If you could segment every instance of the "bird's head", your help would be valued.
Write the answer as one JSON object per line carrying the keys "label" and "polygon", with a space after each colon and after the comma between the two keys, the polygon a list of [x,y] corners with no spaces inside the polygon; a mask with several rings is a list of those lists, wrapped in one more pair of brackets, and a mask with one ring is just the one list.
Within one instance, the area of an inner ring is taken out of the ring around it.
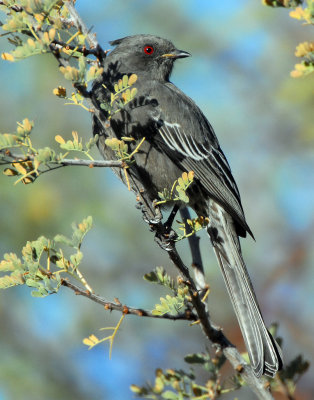
{"label": "bird's head", "polygon": [[152,35],[141,34],[139,35],[130,36],[110,42],[111,46],[116,46],[114,50],[111,51],[107,57],[107,62],[118,65],[119,72],[127,74],[134,73],[148,76],[158,80],[168,80],[172,71],[174,62],[177,59],[191,56],[188,52],[179,50],[168,40]]}

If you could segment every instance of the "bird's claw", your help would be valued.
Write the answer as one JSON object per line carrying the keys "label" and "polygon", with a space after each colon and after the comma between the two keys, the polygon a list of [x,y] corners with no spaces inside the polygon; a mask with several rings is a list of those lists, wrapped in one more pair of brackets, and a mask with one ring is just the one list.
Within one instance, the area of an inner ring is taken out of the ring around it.
{"label": "bird's claw", "polygon": [[147,224],[151,225],[155,225],[159,224],[162,220],[162,214],[159,207],[158,206],[154,204],[154,206],[155,214],[153,218],[151,217],[151,213],[141,202],[139,202],[136,204],[136,208],[141,210],[143,215],[143,219]]}
{"label": "bird's claw", "polygon": [[178,236],[176,232],[173,230],[171,230],[170,233],[166,233],[162,232],[163,233],[157,232],[156,231],[155,239],[156,243],[164,250],[168,252],[172,250],[173,250],[175,242]]}

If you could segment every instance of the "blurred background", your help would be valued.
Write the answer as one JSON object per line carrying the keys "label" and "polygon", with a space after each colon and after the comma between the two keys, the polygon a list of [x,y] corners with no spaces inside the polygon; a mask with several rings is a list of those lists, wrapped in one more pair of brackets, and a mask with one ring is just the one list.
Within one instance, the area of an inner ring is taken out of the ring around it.
{"label": "blurred background", "polygon": [[[213,2],[204,1],[128,0],[87,1],[77,0],[77,8],[88,26],[92,27],[104,49],[110,48],[108,41],[131,34],[150,33],[169,38],[179,48],[190,52],[194,57],[177,62],[172,81],[197,102],[212,124],[229,161],[240,190],[247,220],[257,240],[242,240],[244,254],[266,322],[278,321],[286,363],[300,354],[314,363],[313,274],[314,252],[313,241],[314,211],[313,93],[314,78],[292,79],[289,74],[297,60],[293,53],[298,43],[309,39],[310,28],[289,17],[288,9],[272,9],[248,0]],[[133,398],[128,385],[153,382],[155,368],[189,368],[182,359],[183,355],[204,350],[206,342],[198,326],[188,328],[186,323],[142,319],[130,316],[125,319],[114,343],[112,359],[108,360],[108,345],[101,345],[89,351],[82,343],[83,338],[93,333],[101,337],[98,328],[116,325],[121,315],[106,312],[98,305],[63,288],[58,294],[42,299],[31,298],[29,289],[21,287],[0,292],[0,400],[75,399],[116,400]],[[0,174],[0,256],[7,252],[19,253],[25,243],[42,235],[52,237],[58,233],[71,234],[71,223],[92,214],[95,227],[87,236],[83,246],[84,258],[81,269],[94,290],[109,300],[118,297],[123,304],[150,309],[167,292],[144,281],[141,276],[162,264],[174,277],[176,272],[153,239],[135,206],[135,199],[108,169],[76,168],[62,168],[41,177],[32,185],[14,185],[12,180]],[[49,56],[31,58],[19,63],[0,62],[0,132],[14,132],[18,121],[28,118],[36,122],[32,140],[39,146],[55,146],[54,136],[58,134],[69,140],[73,129],[86,139],[91,138],[91,119],[88,113],[77,107],[63,105],[64,101],[52,95],[52,90],[59,85],[66,85],[53,58]],[[202,248],[208,281],[211,287],[209,306],[213,321],[221,326],[231,341],[244,350],[238,326],[208,239],[202,234]],[[311,399],[314,391],[313,368],[299,382],[297,399]],[[244,391],[224,398],[252,399],[252,392]],[[180,250],[188,265],[190,260],[186,242],[180,242]],[[0,52],[9,51],[10,45],[1,37]]]}

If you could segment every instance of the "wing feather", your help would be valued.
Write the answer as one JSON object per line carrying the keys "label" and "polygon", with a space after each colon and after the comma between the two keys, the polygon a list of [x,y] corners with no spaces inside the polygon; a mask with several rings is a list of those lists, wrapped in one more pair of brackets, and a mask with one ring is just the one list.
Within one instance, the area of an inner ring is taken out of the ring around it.
{"label": "wing feather", "polygon": [[209,195],[222,205],[236,220],[247,231],[252,234],[245,220],[239,192],[227,160],[219,146],[211,143],[209,140],[200,143],[191,132],[185,132],[180,124],[158,119],[157,123],[158,127],[158,131],[164,143],[163,149],[168,152],[169,156],[177,159],[176,152],[181,155],[179,162],[185,170],[193,170],[195,175]]}

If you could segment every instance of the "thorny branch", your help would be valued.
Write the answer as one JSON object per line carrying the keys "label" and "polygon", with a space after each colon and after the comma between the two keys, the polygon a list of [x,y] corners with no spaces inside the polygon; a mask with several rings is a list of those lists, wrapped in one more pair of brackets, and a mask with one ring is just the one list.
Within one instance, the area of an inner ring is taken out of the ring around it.
{"label": "thorny branch", "polygon": [[107,300],[100,296],[83,289],[67,280],[63,278],[62,285],[74,291],[78,295],[84,296],[101,305],[107,310],[114,310],[122,312],[124,314],[137,315],[135,316],[172,320],[181,320],[196,321],[197,317],[196,315],[189,311],[176,315],[165,314],[163,315],[154,315],[151,311],[132,307],[121,304],[117,298],[114,303]]}
{"label": "thorny branch", "polygon": [[[49,165],[60,166],[83,166],[92,168],[95,167],[119,167],[123,168],[123,161],[115,160],[90,160],[72,159],[68,159],[64,158],[59,160],[53,161],[49,161]],[[24,157],[20,154],[11,153],[2,155],[3,153],[0,151],[1,156],[0,165],[10,164],[10,163],[14,162],[14,163],[30,161],[34,161],[35,156],[29,155]]]}

